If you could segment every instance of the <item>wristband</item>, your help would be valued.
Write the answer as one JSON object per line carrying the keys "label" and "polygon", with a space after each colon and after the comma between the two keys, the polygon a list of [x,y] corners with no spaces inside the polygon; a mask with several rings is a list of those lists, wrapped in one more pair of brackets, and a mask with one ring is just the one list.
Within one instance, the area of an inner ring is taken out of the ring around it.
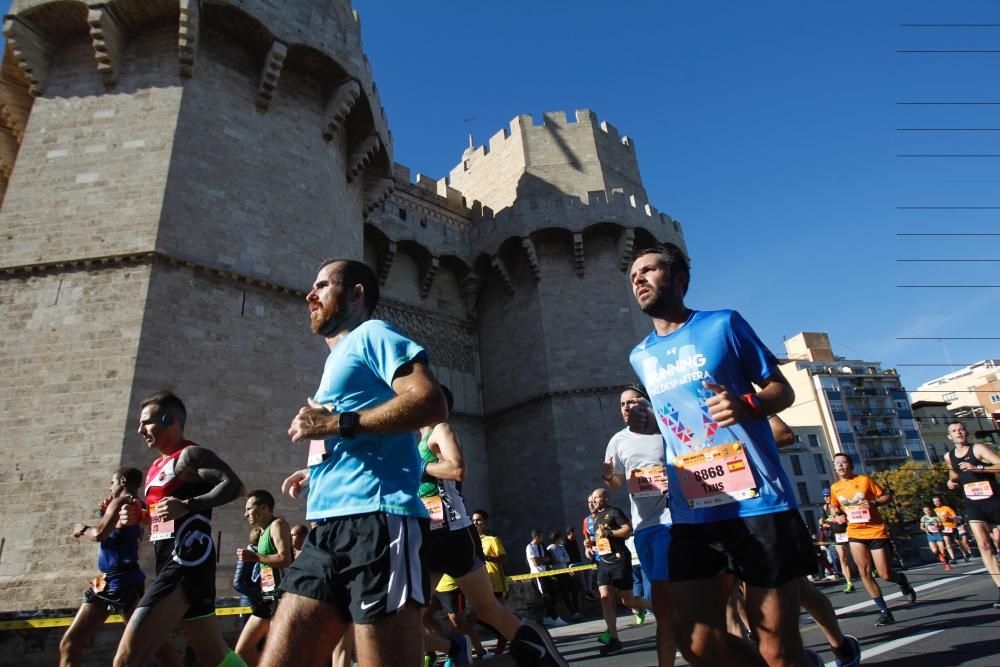
{"label": "wristband", "polygon": [[761,408],[761,404],[759,399],[756,394],[752,393],[747,393],[742,396],[742,398],[750,407],[752,412],[755,416],[759,414]]}

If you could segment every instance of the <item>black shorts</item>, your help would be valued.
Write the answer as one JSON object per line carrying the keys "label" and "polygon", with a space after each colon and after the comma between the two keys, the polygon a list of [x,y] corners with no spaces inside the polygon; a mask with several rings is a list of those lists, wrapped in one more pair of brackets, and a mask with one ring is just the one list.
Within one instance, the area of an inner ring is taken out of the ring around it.
{"label": "black shorts", "polygon": [[251,606],[251,614],[256,617],[260,618],[264,620],[269,620],[273,617],[278,605],[278,599],[267,599],[265,598],[258,603]]}
{"label": "black shorts", "polygon": [[614,562],[609,563],[599,558],[597,564],[597,582],[598,586],[611,586],[621,591],[632,591],[632,567],[630,558],[621,558]]}
{"label": "black shorts", "polygon": [[157,567],[156,577],[137,606],[142,607],[151,607],[178,588],[183,589],[189,605],[183,619],[191,620],[214,615],[216,590],[215,585],[216,559],[210,519],[203,514],[193,513],[175,520],[178,525],[173,539],[154,542]]}
{"label": "black shorts", "polygon": [[441,604],[442,609],[448,614],[452,614],[464,611],[466,607],[464,595],[462,594],[461,590],[457,588],[449,591],[436,591],[435,594]]}
{"label": "black shorts", "polygon": [[122,614],[132,609],[143,596],[144,584],[134,585],[120,585],[112,590],[106,588],[99,592],[95,592],[92,587],[87,589],[84,594],[84,603],[95,605],[110,614]]}
{"label": "black shorts", "polygon": [[409,600],[424,606],[428,598],[429,581],[420,559],[420,551],[428,526],[428,519],[384,514],[380,512],[326,519],[309,532],[301,552],[286,572],[280,587],[282,591],[326,602],[336,607],[345,622],[370,624],[402,609]]}
{"label": "black shorts", "polygon": [[856,543],[865,545],[868,549],[872,551],[885,549],[891,551],[892,548],[891,541],[887,538],[866,539],[862,538],[850,538],[849,543]]}
{"label": "black shorts", "polygon": [[457,579],[483,566],[485,559],[482,549],[482,542],[475,528],[471,526],[463,529],[451,530],[444,528],[428,531],[421,556],[425,565],[430,572],[448,575]]}
{"label": "black shorts", "polygon": [[964,504],[965,513],[969,521],[982,521],[992,525],[1000,525],[1000,499],[994,497],[986,500],[975,501],[967,500]]}
{"label": "black shorts", "polygon": [[704,524],[672,524],[669,557],[669,581],[674,582],[709,578],[725,573],[733,573],[749,585],[761,588],[774,588],[816,571],[817,564],[810,535],[797,509],[777,513],[732,519]]}

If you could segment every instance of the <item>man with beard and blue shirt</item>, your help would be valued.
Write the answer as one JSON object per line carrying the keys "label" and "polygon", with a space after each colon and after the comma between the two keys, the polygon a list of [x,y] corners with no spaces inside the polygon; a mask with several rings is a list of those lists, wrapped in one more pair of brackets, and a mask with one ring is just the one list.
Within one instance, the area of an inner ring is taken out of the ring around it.
{"label": "man with beard and blue shirt", "polygon": [[[650,397],[659,429],[664,438],[672,525],[668,561],[669,597],[685,602],[674,606],[674,636],[685,658],[693,665],[758,665],[762,656],[770,665],[811,665],[817,657],[804,651],[798,628],[799,606],[799,578],[814,570],[815,562],[809,533],[797,511],[793,489],[782,467],[767,417],[791,405],[795,397],[775,358],[736,311],[694,311],[683,304],[690,277],[689,262],[680,247],[668,244],[638,252],[630,270],[631,289],[641,310],[652,319],[654,330],[631,351],[630,362]],[[738,577],[747,583],[747,608],[751,624],[759,639],[759,655],[746,643],[726,633],[724,609]]]}

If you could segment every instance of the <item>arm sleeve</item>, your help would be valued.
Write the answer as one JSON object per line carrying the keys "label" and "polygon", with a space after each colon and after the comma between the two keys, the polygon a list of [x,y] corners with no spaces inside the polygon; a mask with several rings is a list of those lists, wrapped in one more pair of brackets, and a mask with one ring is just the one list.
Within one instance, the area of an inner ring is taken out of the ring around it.
{"label": "arm sleeve", "polygon": [[425,349],[408,338],[389,324],[378,320],[366,322],[366,327],[364,343],[364,355],[370,367],[386,384],[391,386],[397,372],[404,365],[413,361],[427,362],[427,357]]}
{"label": "arm sleeve", "polygon": [[774,354],[764,345],[755,332],[741,315],[737,311],[732,311],[730,322],[731,341],[741,365],[744,375],[756,384],[760,384],[772,376],[779,366]]}
{"label": "arm sleeve", "polygon": [[875,480],[869,477],[868,480],[869,486],[869,490],[873,495],[874,499],[886,494],[884,490]]}

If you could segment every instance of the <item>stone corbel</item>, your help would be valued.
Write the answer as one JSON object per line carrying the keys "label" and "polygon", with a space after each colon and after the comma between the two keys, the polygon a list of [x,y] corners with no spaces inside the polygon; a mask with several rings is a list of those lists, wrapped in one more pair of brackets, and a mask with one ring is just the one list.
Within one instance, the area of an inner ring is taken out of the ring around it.
{"label": "stone corbel", "polygon": [[330,141],[334,138],[342,123],[350,112],[360,95],[361,89],[357,81],[351,79],[339,85],[330,96],[325,105],[325,120],[322,132],[325,140]]}
{"label": "stone corbel", "polygon": [[426,298],[431,290],[434,280],[440,265],[440,260],[436,257],[431,257],[430,261],[423,273],[420,286],[420,294],[422,298]]}
{"label": "stone corbel", "polygon": [[541,279],[540,264],[538,258],[536,247],[531,239],[527,237],[524,237],[521,242],[522,248],[525,250],[530,267],[537,283]]}
{"label": "stone corbel", "polygon": [[10,179],[18,151],[19,145],[16,139],[10,131],[5,128],[0,128],[0,175],[6,179]]}
{"label": "stone corbel", "polygon": [[628,270],[632,260],[632,254],[634,249],[635,233],[634,229],[628,228],[620,235],[617,241],[617,251],[620,263],[619,270],[623,272]]}
{"label": "stone corbel", "polygon": [[389,274],[395,258],[397,249],[397,245],[394,241],[389,241],[387,248],[380,262],[378,278],[380,286],[384,286]]}
{"label": "stone corbel", "polygon": [[380,178],[378,179],[366,180],[363,198],[363,216],[365,217],[381,205],[389,196],[393,190],[394,186],[394,181],[390,178]]}
{"label": "stone corbel", "polygon": [[380,138],[374,133],[367,136],[350,154],[348,158],[348,166],[346,177],[348,182],[353,181],[356,176],[364,170],[381,146]]}
{"label": "stone corbel", "polygon": [[476,320],[476,304],[484,282],[480,275],[474,271],[470,271],[460,282],[459,286],[461,291],[467,315],[471,319]]}
{"label": "stone corbel", "polygon": [[272,44],[266,57],[262,71],[255,105],[262,110],[267,110],[278,82],[288,50],[287,46],[276,39]]}
{"label": "stone corbel", "polygon": [[583,277],[585,265],[584,258],[584,252],[583,235],[580,231],[573,233],[573,250],[574,262],[576,273],[579,277]]}
{"label": "stone corbel", "polygon": [[106,8],[89,9],[87,19],[90,30],[91,39],[98,70],[101,74],[105,85],[111,86],[117,83],[122,65],[122,54],[126,35],[112,13]]}
{"label": "stone corbel", "polygon": [[178,49],[179,71],[181,77],[192,78],[199,35],[200,21],[200,9],[199,0],[179,0]]}
{"label": "stone corbel", "polygon": [[10,17],[4,20],[3,33],[6,38],[18,67],[22,70],[29,84],[29,93],[36,98],[44,92],[54,57],[54,49],[49,40],[31,26],[16,17]]}
{"label": "stone corbel", "polygon": [[504,288],[507,293],[512,296],[515,292],[514,285],[509,272],[504,262],[497,254],[491,257],[491,265],[499,277]]}

